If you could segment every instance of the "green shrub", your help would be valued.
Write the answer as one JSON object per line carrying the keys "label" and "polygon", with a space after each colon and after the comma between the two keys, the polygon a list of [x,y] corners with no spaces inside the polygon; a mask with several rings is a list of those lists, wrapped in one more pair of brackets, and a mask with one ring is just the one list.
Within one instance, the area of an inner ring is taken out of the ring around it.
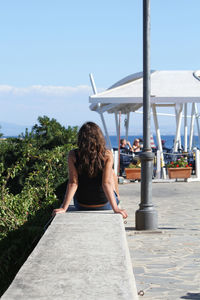
{"label": "green shrub", "polygon": [[18,138],[9,138],[0,142],[0,230],[0,280],[1,284],[0,295],[5,291],[18,270],[37,242],[43,233],[43,229],[45,225],[51,217],[52,208],[59,206],[62,201],[66,186],[66,182],[68,177],[67,166],[67,156],[69,151],[76,147],[77,127],[65,129],[54,119],[51,120],[47,117],[38,117],[39,125],[35,125],[30,133],[27,131]]}

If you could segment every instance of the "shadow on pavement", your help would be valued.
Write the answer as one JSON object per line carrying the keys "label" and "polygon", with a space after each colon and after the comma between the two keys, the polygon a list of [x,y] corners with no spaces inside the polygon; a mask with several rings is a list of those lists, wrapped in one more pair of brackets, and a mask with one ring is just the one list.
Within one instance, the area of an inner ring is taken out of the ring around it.
{"label": "shadow on pavement", "polygon": [[200,299],[200,293],[187,293],[187,295],[186,296],[182,296],[181,299]]}

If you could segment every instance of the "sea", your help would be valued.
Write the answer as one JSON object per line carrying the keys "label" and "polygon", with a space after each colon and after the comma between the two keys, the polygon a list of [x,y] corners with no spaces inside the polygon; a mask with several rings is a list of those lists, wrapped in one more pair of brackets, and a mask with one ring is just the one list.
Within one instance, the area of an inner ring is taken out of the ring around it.
{"label": "sea", "polygon": [[[160,139],[165,141],[165,147],[170,149],[173,147],[174,135],[162,135]],[[117,136],[113,135],[109,137],[113,148],[117,148],[118,146],[118,141]],[[195,147],[199,149],[200,149],[200,145],[199,141],[198,136],[194,136],[193,139],[193,148]],[[128,139],[131,144],[132,145],[135,138],[144,138],[140,135],[130,135],[128,138]],[[155,145],[157,146],[156,136],[154,134],[153,136]],[[181,144],[184,145],[184,136],[181,136]],[[125,136],[121,136],[120,139],[125,138]],[[189,144],[189,135],[188,137],[188,146]]]}
{"label": "sea", "polygon": [[[170,149],[173,147],[174,135],[162,135],[160,139],[165,141],[165,147]],[[118,139],[116,135],[111,135],[109,136],[110,138],[111,144],[113,148],[118,148]],[[200,145],[199,141],[198,136],[194,136],[193,139],[193,147],[191,148],[197,147],[195,148],[200,149]],[[128,140],[131,144],[132,145],[135,138],[144,138],[140,135],[130,135],[128,138]],[[157,147],[157,145],[156,137],[154,134],[153,136],[154,142]],[[184,136],[181,136],[181,144],[184,145]],[[121,139],[126,137],[123,135],[119,137],[121,138]],[[4,136],[2,137],[5,138],[12,137],[10,136]],[[189,144],[189,135],[188,137],[188,146]],[[18,137],[16,136],[12,136],[13,137]]]}

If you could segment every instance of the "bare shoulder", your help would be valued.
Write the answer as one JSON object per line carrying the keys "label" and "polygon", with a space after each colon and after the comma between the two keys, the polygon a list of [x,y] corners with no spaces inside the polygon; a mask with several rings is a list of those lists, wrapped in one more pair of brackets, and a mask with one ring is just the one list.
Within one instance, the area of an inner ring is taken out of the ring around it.
{"label": "bare shoulder", "polygon": [[70,150],[68,155],[68,159],[73,161],[74,163],[76,161],[75,150]]}
{"label": "bare shoulder", "polygon": [[106,162],[108,160],[113,160],[113,155],[111,150],[107,149],[105,154],[105,158]]}

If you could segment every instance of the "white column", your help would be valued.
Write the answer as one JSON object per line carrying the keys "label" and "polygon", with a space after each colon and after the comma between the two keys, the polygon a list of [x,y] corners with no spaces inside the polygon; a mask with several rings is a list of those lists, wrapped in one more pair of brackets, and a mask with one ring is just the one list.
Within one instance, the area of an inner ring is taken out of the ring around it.
{"label": "white column", "polygon": [[[175,111],[176,125],[176,133],[177,131],[178,117],[177,109],[175,105]],[[179,144],[178,143],[177,139],[176,141],[176,136],[175,134],[174,140],[173,151],[175,151],[175,143]]]}
{"label": "white column", "polygon": [[195,164],[196,176],[199,180],[200,178],[200,151],[196,149],[195,152]]}
{"label": "white column", "polygon": [[[181,118],[180,129],[178,133],[178,148],[181,149],[182,149],[181,134],[181,129],[182,119],[183,107],[183,103],[182,105],[182,109]],[[178,125],[179,113],[178,115],[177,113],[177,127]]]}
{"label": "white column", "polygon": [[119,129],[118,116],[117,112],[115,112],[115,123],[116,127],[117,141],[117,145],[119,141]]}
{"label": "white column", "polygon": [[105,121],[103,114],[103,112],[102,114],[99,110],[99,112],[101,119],[104,129],[104,130],[106,137],[106,138],[108,145],[109,148],[112,149],[112,147],[109,135],[107,129]]}
{"label": "white column", "polygon": [[126,125],[125,123],[126,127],[125,125],[126,130],[126,134],[125,137],[126,135],[126,140],[128,140],[129,127],[130,113],[131,112],[127,113]]}
{"label": "white column", "polygon": [[156,157],[156,178],[160,179],[161,177],[161,154],[160,150],[157,150]]}
{"label": "white column", "polygon": [[195,113],[196,122],[198,134],[199,144],[200,142],[200,133],[199,120],[199,116],[196,102],[194,105]]}
{"label": "white column", "polygon": [[89,74],[91,85],[92,85],[93,93],[96,94],[97,94],[97,92],[96,85],[94,80],[93,75],[92,73]]}
{"label": "white column", "polygon": [[184,152],[187,152],[187,128],[188,130],[187,125],[187,103],[185,103],[184,106]]}
{"label": "white column", "polygon": [[[104,129],[104,130],[106,137],[107,143],[110,149],[112,149],[112,147],[109,135],[107,129],[104,117],[102,112],[101,111],[101,103],[98,103],[98,111],[100,115],[101,119]],[[95,83],[92,73],[89,74],[91,85],[92,85],[93,93],[96,94],[97,94],[96,84]]]}
{"label": "white column", "polygon": [[114,156],[114,171],[117,176],[118,174],[118,165],[119,161],[118,156],[118,151],[115,150],[113,154]]}
{"label": "white column", "polygon": [[189,150],[193,149],[192,148],[193,136],[194,130],[194,126],[195,110],[195,106],[193,102],[192,106],[191,117],[190,130],[189,145]]}
{"label": "white column", "polygon": [[178,145],[180,141],[180,136],[181,122],[182,116],[183,104],[180,104],[180,107],[178,104],[178,106],[176,105],[177,122],[176,133],[176,134],[174,142],[174,152],[177,152],[178,148]]}
{"label": "white column", "polygon": [[[162,144],[161,140],[160,131],[158,123],[156,108],[155,104],[153,105],[152,106],[153,116],[156,132],[156,136],[158,147],[159,151],[160,149],[161,166],[163,170],[163,178],[166,179],[166,169],[164,167],[165,163],[164,160]],[[158,160],[158,157],[157,158]]]}

